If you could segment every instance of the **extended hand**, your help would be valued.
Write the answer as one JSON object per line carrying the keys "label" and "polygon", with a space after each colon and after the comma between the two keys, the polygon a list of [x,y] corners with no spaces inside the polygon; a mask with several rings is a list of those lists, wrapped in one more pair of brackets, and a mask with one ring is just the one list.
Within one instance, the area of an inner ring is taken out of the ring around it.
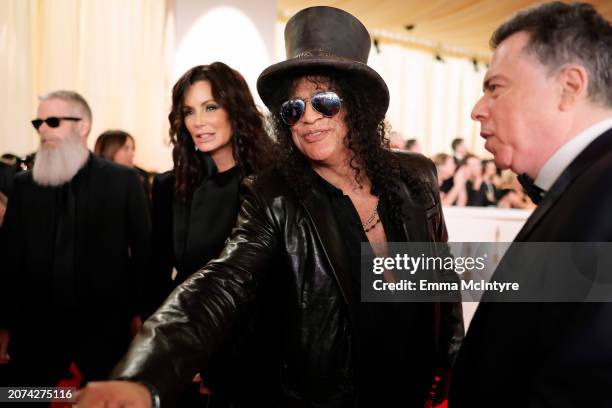
{"label": "extended hand", "polygon": [[151,408],[151,394],[145,386],[139,383],[128,381],[106,381],[102,382],[91,382],[85,387],[77,392],[76,401],[77,408],[100,408],[104,407],[109,408],[113,407],[146,408]]}

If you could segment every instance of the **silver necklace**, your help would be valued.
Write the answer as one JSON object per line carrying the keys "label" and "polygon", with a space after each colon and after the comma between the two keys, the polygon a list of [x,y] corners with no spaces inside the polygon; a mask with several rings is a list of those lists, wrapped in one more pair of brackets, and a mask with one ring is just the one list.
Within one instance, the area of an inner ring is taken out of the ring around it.
{"label": "silver necklace", "polygon": [[[365,223],[362,223],[362,226],[366,232],[367,232],[376,226],[380,220],[380,218],[376,216],[378,215],[378,211],[379,199],[377,199],[376,205],[372,213],[368,218]],[[370,226],[376,219],[377,221],[375,224],[370,227]]]}

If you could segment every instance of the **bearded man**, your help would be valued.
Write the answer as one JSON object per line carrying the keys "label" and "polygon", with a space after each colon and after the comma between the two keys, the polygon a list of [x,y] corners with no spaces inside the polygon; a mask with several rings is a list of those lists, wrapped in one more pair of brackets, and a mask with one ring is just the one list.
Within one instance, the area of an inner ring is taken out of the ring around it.
{"label": "bearded man", "polygon": [[5,220],[5,263],[0,273],[0,361],[11,368],[10,382],[16,385],[53,385],[66,376],[71,362],[75,362],[86,380],[105,378],[130,341],[132,326],[138,322],[143,266],[148,256],[149,224],[144,194],[137,175],[133,170],[98,158],[89,152],[86,142],[92,123],[91,111],[83,96],[71,91],[56,91],[41,97],[36,119],[31,122],[41,138],[33,170],[19,173],[15,178]]}

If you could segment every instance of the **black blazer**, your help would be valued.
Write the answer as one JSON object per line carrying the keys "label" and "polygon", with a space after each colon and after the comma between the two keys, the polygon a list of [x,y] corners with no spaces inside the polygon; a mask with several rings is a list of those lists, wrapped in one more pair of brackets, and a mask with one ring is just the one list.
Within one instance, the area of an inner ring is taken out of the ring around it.
{"label": "black blazer", "polygon": [[[451,389],[449,407],[612,407],[612,303],[481,303],[472,321],[458,359]],[[608,130],[591,143],[561,174],[516,237],[516,242],[612,242],[612,130]]]}
{"label": "black blazer", "polygon": [[[137,174],[131,169],[110,162],[90,154],[88,161],[75,177],[80,177],[75,197],[76,201],[74,266],[77,284],[77,316],[61,316],[52,306],[52,270],[57,212],[57,187],[43,187],[34,183],[31,171],[19,173],[15,178],[12,194],[7,209],[5,229],[7,238],[4,257],[7,261],[0,272],[0,326],[24,335],[23,340],[35,335],[35,347],[41,351],[50,346],[47,336],[62,338],[62,333],[79,338],[79,344],[91,344],[91,356],[104,355],[103,351],[111,347],[126,347],[130,337],[130,321],[132,316],[140,313],[145,267],[149,254],[150,226],[144,194]],[[12,339],[10,343],[19,343],[18,336]],[[53,354],[57,350],[46,350]]]}
{"label": "black blazer", "polygon": [[[276,381],[280,394],[254,394],[248,398],[267,400],[267,406],[309,406],[317,401],[318,406],[341,406],[354,392],[354,364],[351,351],[354,296],[348,260],[330,202],[322,187],[314,185],[302,202],[296,200],[291,189],[275,170],[243,182],[243,200],[236,227],[221,255],[180,285],[145,325],[146,329],[133,343],[128,353],[114,371],[114,376],[135,378],[149,383],[161,390],[162,400],[170,403],[189,382],[191,374],[210,361],[234,327],[240,325],[242,315],[257,298],[256,293],[266,280],[271,280],[279,285],[277,309],[285,315],[277,324],[282,333],[269,335],[271,342],[281,335],[280,350],[281,360],[271,381]],[[403,155],[402,163],[415,178],[410,184],[401,184],[403,222],[400,226],[411,241],[446,241],[446,231],[440,205],[434,165],[421,155]],[[454,303],[453,308],[444,308],[439,331],[439,359],[429,351],[413,350],[417,359],[424,358],[429,365],[451,364],[463,337],[463,328],[460,305]],[[426,337],[434,343],[434,308],[431,304],[431,319],[427,327],[414,327],[415,339]],[[271,261],[280,261],[282,268],[271,267]]]}

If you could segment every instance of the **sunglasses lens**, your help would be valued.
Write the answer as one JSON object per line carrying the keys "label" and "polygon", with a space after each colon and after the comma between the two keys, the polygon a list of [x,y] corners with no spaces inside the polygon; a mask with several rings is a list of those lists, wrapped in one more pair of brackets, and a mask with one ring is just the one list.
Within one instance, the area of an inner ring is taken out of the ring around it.
{"label": "sunglasses lens", "polygon": [[322,92],[324,93],[319,93],[312,96],[311,101],[312,107],[317,111],[327,117],[332,117],[336,115],[340,111],[341,105],[341,99],[336,93],[332,92]]}
{"label": "sunglasses lens", "polygon": [[288,125],[292,126],[297,123],[304,113],[305,109],[305,102],[299,99],[295,99],[284,102],[281,106],[280,113],[282,120]]}
{"label": "sunglasses lens", "polygon": [[60,119],[56,117],[50,117],[45,120],[45,121],[49,127],[53,128],[57,128],[60,124]]}
{"label": "sunglasses lens", "polygon": [[39,129],[43,122],[43,120],[39,119],[34,119],[36,120],[32,120],[31,122],[34,128],[37,130]]}

